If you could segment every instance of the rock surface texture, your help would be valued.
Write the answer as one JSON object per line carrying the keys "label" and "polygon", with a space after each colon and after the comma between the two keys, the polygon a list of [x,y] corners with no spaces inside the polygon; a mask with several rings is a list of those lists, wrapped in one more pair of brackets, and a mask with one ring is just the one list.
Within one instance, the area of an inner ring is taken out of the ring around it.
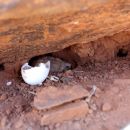
{"label": "rock surface texture", "polygon": [[103,59],[110,54],[110,58],[112,57],[118,47],[122,44],[128,44],[130,40],[130,0],[94,0],[90,1],[86,0],[70,0],[71,1],[65,0],[64,2],[59,0],[49,1],[44,1],[34,0],[30,1],[20,0],[16,0],[14,1],[8,0],[4,2],[0,0],[0,11],[2,14],[0,17],[0,64],[4,64],[6,70],[8,67],[8,69],[15,66],[15,70],[17,71],[20,65],[31,58],[35,56],[41,55],[54,52],[60,51],[68,47],[70,47],[69,51],[72,51],[72,53],[75,57],[75,61],[80,61],[77,59],[86,59],[83,61],[87,62],[86,57],[89,59],[93,58],[98,60]]}
{"label": "rock surface texture", "polygon": [[33,105],[36,109],[41,110],[52,109],[50,108],[56,107],[63,104],[74,101],[80,99],[87,97],[89,95],[88,91],[84,89],[81,85],[77,85],[69,86],[66,85],[61,88],[57,88],[53,86],[43,88],[40,92],[37,92],[37,96],[34,98],[34,102]]}

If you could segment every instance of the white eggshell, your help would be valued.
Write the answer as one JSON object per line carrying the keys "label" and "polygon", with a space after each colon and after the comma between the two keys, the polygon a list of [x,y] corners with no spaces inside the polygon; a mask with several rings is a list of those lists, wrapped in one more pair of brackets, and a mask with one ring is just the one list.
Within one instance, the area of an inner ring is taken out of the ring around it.
{"label": "white eggshell", "polygon": [[124,128],[121,130],[130,130],[130,124],[128,125]]}
{"label": "white eggshell", "polygon": [[21,68],[21,74],[24,81],[26,83],[30,85],[41,85],[42,83],[47,77],[49,73],[50,69],[50,61],[46,62],[48,63],[41,63],[37,66],[33,67],[29,66],[28,63],[25,63]]}

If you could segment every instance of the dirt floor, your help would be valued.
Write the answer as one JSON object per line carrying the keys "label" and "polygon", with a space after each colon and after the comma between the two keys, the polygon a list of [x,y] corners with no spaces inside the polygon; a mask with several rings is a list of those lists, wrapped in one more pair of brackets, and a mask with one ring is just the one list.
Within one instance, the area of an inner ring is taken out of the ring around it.
{"label": "dirt floor", "polygon": [[[0,130],[120,130],[128,124],[130,123],[130,64],[130,59],[124,58],[121,57],[104,63],[89,63],[83,66],[79,66],[72,70],[66,71],[67,72],[57,74],[57,76],[62,77],[62,82],[58,82],[54,83],[54,82],[47,79],[41,87],[33,87],[25,84],[21,77],[17,78],[13,78],[2,70],[0,72]],[[41,126],[39,115],[41,115],[43,111],[38,111],[33,108],[31,104],[32,104],[36,91],[42,89],[42,87],[47,87],[51,85],[58,87],[62,87],[63,84],[71,84],[76,83],[80,84],[89,91],[93,85],[96,85],[97,89],[96,93],[91,99],[89,106],[89,114],[85,117],[68,121],[65,121],[61,123],[52,124],[45,126]],[[8,84],[10,80],[13,84]]]}

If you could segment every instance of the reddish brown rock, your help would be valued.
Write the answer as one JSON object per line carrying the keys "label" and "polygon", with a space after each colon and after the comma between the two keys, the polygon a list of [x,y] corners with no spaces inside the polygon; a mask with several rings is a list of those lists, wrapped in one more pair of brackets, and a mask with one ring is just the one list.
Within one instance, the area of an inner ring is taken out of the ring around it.
{"label": "reddish brown rock", "polygon": [[2,94],[0,97],[0,101],[6,100],[8,98],[7,94]]}
{"label": "reddish brown rock", "polygon": [[[77,44],[65,49],[58,52],[53,53],[53,55],[68,61],[73,64],[76,63],[80,65],[85,63],[91,60],[100,61],[104,62],[105,61],[110,60],[117,56],[120,49],[121,49],[125,52],[124,53],[130,50],[130,44],[129,46],[130,36],[130,31],[122,31],[124,32],[117,33],[113,35],[112,36],[99,38],[100,39],[90,42],[89,42],[85,44]],[[126,55],[130,57],[130,54]]]}
{"label": "reddish brown rock", "polygon": [[57,88],[52,86],[48,87],[46,87],[42,89],[38,92],[37,91],[37,96],[35,96],[33,104],[34,107],[39,110],[50,109],[50,108],[58,106],[63,104],[69,102],[79,99],[83,98],[88,96],[88,91],[83,88],[83,87],[79,85],[76,85],[72,86],[65,86],[60,88],[60,87]]}
{"label": "reddish brown rock", "polygon": [[84,101],[77,101],[79,102],[70,103],[59,107],[44,113],[42,118],[41,121],[41,125],[45,125],[62,122],[67,120],[71,120],[76,118],[80,118],[86,116],[86,114],[88,114],[89,109],[87,103]]}
{"label": "reddish brown rock", "polygon": [[[71,50],[77,55],[75,60],[78,60],[77,56],[78,57],[85,62],[85,59],[92,58],[99,60],[102,59],[107,60],[109,56],[112,57],[111,55],[115,54],[115,47],[122,45],[129,43],[130,27],[130,19],[129,0],[104,0],[106,1],[100,0],[98,2],[95,0],[91,1],[85,0],[79,0],[79,2],[75,2],[75,0],[66,0],[63,2],[60,0],[55,0],[51,4],[51,1],[47,2],[46,1],[40,2],[36,0],[31,0],[27,1],[23,0],[17,0],[13,1],[9,0],[7,3],[3,1],[0,2],[1,6],[0,11],[1,14],[0,19],[0,64],[4,64],[6,71],[19,71],[20,67],[24,60],[28,60],[33,57],[58,51],[72,46]],[[128,40],[118,40],[120,36],[120,39],[127,39],[129,36]],[[118,36],[114,36],[115,34],[119,34]],[[71,56],[67,53],[68,57]],[[12,70],[14,66],[15,70]],[[10,66],[9,68],[6,66]]]}

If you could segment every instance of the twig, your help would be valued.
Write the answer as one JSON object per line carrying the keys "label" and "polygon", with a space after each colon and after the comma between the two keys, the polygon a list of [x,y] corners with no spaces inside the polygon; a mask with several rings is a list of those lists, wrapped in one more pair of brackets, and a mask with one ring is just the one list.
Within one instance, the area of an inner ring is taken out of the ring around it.
{"label": "twig", "polygon": [[28,93],[35,95],[36,95],[36,93],[32,91],[28,91]]}
{"label": "twig", "polygon": [[91,99],[91,97],[95,94],[96,90],[97,87],[94,85],[93,84],[92,90],[91,88],[90,95],[86,98],[86,102],[89,103]]}

